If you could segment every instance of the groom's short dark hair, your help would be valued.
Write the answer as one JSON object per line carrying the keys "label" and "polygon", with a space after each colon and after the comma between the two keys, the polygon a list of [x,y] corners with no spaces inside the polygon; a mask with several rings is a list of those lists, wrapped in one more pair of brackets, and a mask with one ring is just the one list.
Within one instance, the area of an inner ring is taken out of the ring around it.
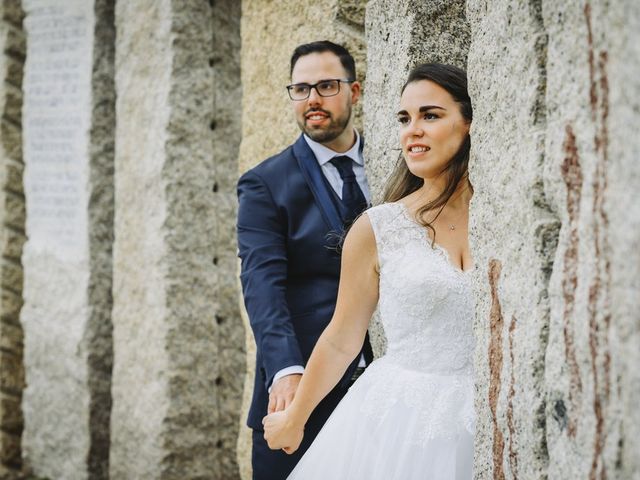
{"label": "groom's short dark hair", "polygon": [[339,45],[327,40],[323,40],[300,45],[295,49],[292,55],[290,65],[290,76],[292,73],[295,65],[300,57],[314,53],[332,52],[338,57],[350,80],[356,80],[356,71],[354,59],[347,49],[341,45]]}

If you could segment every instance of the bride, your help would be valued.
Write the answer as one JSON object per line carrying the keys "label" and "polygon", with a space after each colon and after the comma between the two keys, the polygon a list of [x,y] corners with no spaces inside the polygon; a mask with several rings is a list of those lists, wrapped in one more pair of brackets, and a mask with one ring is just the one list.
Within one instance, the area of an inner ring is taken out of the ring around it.
{"label": "bride", "polygon": [[305,422],[315,407],[339,380],[350,362],[359,352],[373,312],[378,305],[388,344],[387,353],[372,363],[350,389],[288,479],[351,480],[472,479],[474,417],[472,364],[474,343],[472,328],[473,305],[469,274],[472,263],[468,242],[468,211],[472,192],[467,173],[472,112],[464,70],[444,64],[421,64],[412,70],[402,90],[398,117],[403,158],[393,174],[385,196],[386,203],[371,208],[356,221],[345,239],[337,304],[332,320],[321,336],[308,363],[293,402],[287,409],[264,417],[265,438],[271,448],[293,453],[303,438]]}

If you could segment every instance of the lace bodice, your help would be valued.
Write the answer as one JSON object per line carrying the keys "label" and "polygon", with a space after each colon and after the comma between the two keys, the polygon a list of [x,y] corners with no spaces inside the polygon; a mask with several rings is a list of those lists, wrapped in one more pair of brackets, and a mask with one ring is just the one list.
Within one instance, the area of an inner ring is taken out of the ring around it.
{"label": "lace bodice", "polygon": [[387,339],[387,360],[424,372],[440,374],[463,374],[472,372],[474,338],[472,330],[473,304],[469,273],[461,270],[452,264],[445,249],[437,245],[433,249],[426,229],[414,221],[403,204],[398,202],[380,205],[366,211],[375,233],[380,271],[379,312]]}
{"label": "lace bodice", "polygon": [[474,340],[472,330],[473,304],[469,274],[451,264],[446,251],[440,247],[432,248],[426,229],[414,221],[402,203],[387,203],[366,211],[374,230],[380,271],[378,311],[387,337],[387,354],[372,362],[350,388],[288,480],[321,480],[329,478],[368,479],[471,479],[473,475],[473,441],[475,429],[473,363]]}

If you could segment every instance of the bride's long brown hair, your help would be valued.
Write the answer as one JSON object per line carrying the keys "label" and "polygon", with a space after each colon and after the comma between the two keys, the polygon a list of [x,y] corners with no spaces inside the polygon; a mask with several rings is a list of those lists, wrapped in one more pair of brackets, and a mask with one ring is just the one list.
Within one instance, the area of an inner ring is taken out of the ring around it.
{"label": "bride's long brown hair", "polygon": [[[472,187],[468,179],[468,164],[471,141],[468,133],[459,148],[440,174],[446,176],[446,187],[435,199],[420,207],[417,211],[416,218],[423,226],[431,230],[435,243],[435,230],[432,224],[438,217],[461,183],[466,182],[468,187],[472,192]],[[401,89],[401,95],[408,85],[414,82],[425,80],[433,82],[447,91],[460,106],[460,112],[465,120],[472,122],[472,105],[467,89],[467,80],[465,71],[455,66],[435,63],[428,63],[418,65],[412,69],[406,82]],[[387,184],[383,198],[383,202],[395,202],[419,189],[424,183],[423,179],[412,174],[408,168],[401,153]],[[437,209],[437,213],[431,221],[426,220],[427,213]]]}

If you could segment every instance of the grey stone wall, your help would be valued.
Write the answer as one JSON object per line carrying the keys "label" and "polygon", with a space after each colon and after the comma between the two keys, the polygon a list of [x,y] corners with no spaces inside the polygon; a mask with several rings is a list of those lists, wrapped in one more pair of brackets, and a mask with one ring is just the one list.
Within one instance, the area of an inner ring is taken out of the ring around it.
{"label": "grey stone wall", "polygon": [[[396,114],[398,110],[401,89],[411,68],[419,63],[432,62],[448,63],[465,68],[470,36],[469,26],[465,18],[465,2],[461,0],[433,1],[397,0],[369,0],[366,10],[367,73],[366,93],[364,103],[364,122],[366,166],[375,204],[381,202],[384,186],[397,161],[401,161]],[[386,343],[382,327],[376,316],[370,330],[374,352],[378,355],[383,353]]]}
{"label": "grey stone wall", "polygon": [[550,286],[551,310],[548,347],[546,355],[547,435],[550,477],[572,475],[593,478],[640,478],[640,441],[637,436],[640,420],[637,406],[640,399],[640,374],[637,368],[640,349],[638,295],[630,293],[638,284],[640,230],[636,229],[640,216],[636,179],[640,173],[637,161],[640,143],[632,125],[638,125],[640,84],[639,77],[640,6],[635,2],[621,2],[615,6],[599,0],[559,5],[543,2],[544,23],[549,35],[548,59],[546,152],[549,158],[545,170],[545,188],[562,222]]}
{"label": "grey stone wall", "polygon": [[23,401],[24,418],[23,453],[25,469],[39,476],[54,478],[107,478],[109,435],[111,348],[111,259],[113,196],[114,91],[112,86],[114,35],[111,0],[55,2],[51,1],[23,1],[26,14],[27,52],[24,86],[25,98],[24,131],[25,160],[26,228],[28,238],[23,257],[25,275],[24,303],[21,318],[25,334],[24,360],[27,386]]}
{"label": "grey stone wall", "polygon": [[543,187],[546,69],[547,36],[543,29],[540,4],[535,2],[469,2],[467,10],[472,32],[472,41],[468,63],[469,86],[474,108],[470,178],[474,187],[470,232],[476,271],[474,275],[478,305],[476,319],[477,349],[477,386],[476,407],[478,418],[475,473],[477,478],[504,478],[506,470],[516,478],[543,478],[548,455],[545,436],[544,359],[548,334],[548,281],[557,243],[558,219],[552,212]]}
{"label": "grey stone wall", "polygon": [[88,297],[90,308],[84,340],[87,344],[88,384],[91,393],[89,407],[90,443],[87,461],[90,479],[108,479],[110,439],[111,389],[111,376],[113,364],[113,347],[111,311],[112,307],[112,273],[114,205],[115,87],[115,27],[114,14],[115,0],[96,0],[94,6],[95,15],[93,60],[91,85],[92,95],[89,158],[90,169],[89,174],[90,193],[89,200],[89,262],[90,267]]}
{"label": "grey stone wall", "polygon": [[639,146],[629,126],[638,122],[638,36],[639,9],[635,2],[610,3],[597,1],[548,2],[492,1],[468,1],[468,16],[473,32],[468,67],[474,110],[471,177],[475,190],[472,206],[472,244],[477,268],[477,410],[479,422],[476,444],[476,478],[638,478],[638,414],[629,407],[640,395],[637,369],[629,366],[638,359],[637,295],[628,294],[637,285],[638,229],[627,228],[638,223],[640,214],[633,180],[638,178],[638,164],[632,159]]}
{"label": "grey stone wall", "polygon": [[213,143],[215,214],[215,233],[213,239],[215,275],[215,317],[217,328],[218,356],[215,360],[219,365],[217,444],[219,452],[217,469],[219,478],[225,480],[239,478],[236,450],[240,423],[244,420],[240,416],[246,367],[245,332],[238,301],[239,293],[236,275],[237,247],[235,224],[237,207],[236,188],[238,173],[238,154],[241,137],[242,119],[240,112],[243,92],[240,75],[240,37],[241,2],[234,0],[218,0],[213,9],[213,39],[210,62],[213,62],[214,116],[212,137]]}
{"label": "grey stone wall", "polygon": [[594,1],[591,11],[583,9],[582,25],[592,24],[594,40],[593,47],[586,49],[588,60],[593,50],[593,72],[589,77],[589,86],[597,82],[600,88],[596,110],[590,101],[590,116],[600,116],[599,135],[589,139],[583,149],[600,137],[599,164],[604,164],[606,184],[600,183],[603,196],[598,197],[602,207],[598,215],[600,224],[599,234],[608,237],[600,254],[600,268],[603,256],[605,271],[609,268],[606,288],[609,292],[608,313],[603,332],[609,339],[600,337],[594,353],[600,368],[598,372],[598,386],[604,394],[605,406],[598,415],[593,404],[592,409],[596,421],[598,446],[590,451],[591,463],[601,452],[600,465],[605,466],[611,477],[639,479],[640,475],[640,382],[640,299],[640,248],[640,196],[638,188],[640,181],[640,168],[637,161],[640,150],[640,139],[636,133],[640,118],[640,5],[636,2],[624,2],[614,5]]}
{"label": "grey stone wall", "polygon": [[237,6],[231,3],[168,1],[118,2],[115,18],[118,30],[116,88],[117,92],[116,209],[114,256],[114,351],[111,478],[234,478],[237,474],[234,455],[240,389],[242,362],[242,345],[238,330],[235,284],[225,266],[231,265],[233,208],[229,171],[236,171],[234,151],[239,133],[238,122],[229,111],[237,102],[239,81],[233,78],[237,67]]}
{"label": "grey stone wall", "polygon": [[22,27],[24,14],[17,0],[0,2],[0,49],[3,53],[0,59],[0,77],[2,84],[0,91],[0,191],[0,363],[0,477],[9,477],[21,468],[21,437],[23,426],[23,417],[20,403],[24,384],[23,353],[23,329],[18,319],[22,303],[23,273],[21,259],[23,245],[26,239],[24,228],[25,217],[24,194],[22,178],[24,168],[22,150],[22,90],[23,68],[26,51],[25,37]]}

